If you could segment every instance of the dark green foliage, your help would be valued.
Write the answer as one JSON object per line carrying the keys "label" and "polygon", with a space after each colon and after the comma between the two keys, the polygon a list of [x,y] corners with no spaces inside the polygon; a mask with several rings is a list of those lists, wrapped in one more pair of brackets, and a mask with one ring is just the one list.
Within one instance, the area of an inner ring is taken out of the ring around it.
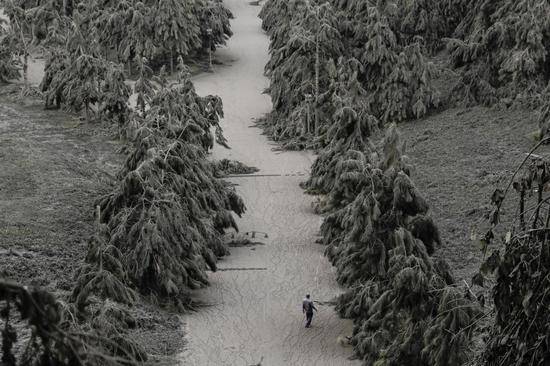
{"label": "dark green foliage", "polygon": [[[493,289],[493,297],[496,313],[495,319],[484,355],[484,365],[492,365],[512,364],[517,365],[547,365],[550,361],[550,355],[548,351],[550,343],[550,252],[548,243],[550,218],[549,198],[546,189],[550,179],[550,163],[540,157],[530,155],[542,144],[549,141],[546,136],[531,152],[513,176],[508,188],[512,187],[518,193],[520,210],[515,225],[507,235],[503,244],[486,257],[478,277],[495,275],[496,283]],[[492,200],[496,207],[491,221],[494,226],[498,225],[501,206],[509,189],[505,191],[497,190],[493,196]],[[485,235],[484,250],[494,237],[493,228]]]}
{"label": "dark green foliage", "polygon": [[[127,122],[128,116],[126,104],[128,91],[123,82],[124,69],[119,64],[127,65],[130,73],[134,64],[141,64],[144,57],[158,65],[171,65],[170,71],[174,71],[174,62],[180,57],[193,57],[209,48],[213,50],[224,44],[231,35],[229,20],[232,16],[219,0],[181,1],[172,0],[76,1],[28,1],[6,0],[7,12],[13,24],[10,39],[11,46],[0,52],[0,82],[18,76],[14,67],[17,63],[8,64],[17,55],[23,56],[23,73],[26,81],[26,65],[30,46],[43,46],[48,56],[44,79],[40,85],[44,93],[47,107],[55,103],[58,108],[62,105],[75,112],[85,111],[88,118],[96,111],[122,124]],[[0,34],[2,45],[7,46],[7,40]]]}

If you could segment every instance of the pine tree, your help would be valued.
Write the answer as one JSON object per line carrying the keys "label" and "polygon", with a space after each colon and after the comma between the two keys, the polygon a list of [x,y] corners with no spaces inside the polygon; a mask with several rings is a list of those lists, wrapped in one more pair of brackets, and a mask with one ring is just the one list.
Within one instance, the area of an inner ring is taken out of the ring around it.
{"label": "pine tree", "polygon": [[128,119],[129,109],[128,103],[130,95],[130,87],[125,82],[126,78],[122,67],[113,63],[109,63],[105,75],[105,81],[102,86],[101,94],[98,102],[100,107],[99,111],[109,117],[117,120],[119,126],[125,125]]}
{"label": "pine tree", "polygon": [[421,117],[430,109],[437,106],[439,102],[438,92],[431,86],[431,80],[434,74],[434,67],[425,60],[418,44],[412,44],[403,48],[398,43],[394,33],[389,26],[387,18],[381,14],[379,10],[373,7],[369,9],[369,14],[363,36],[367,38],[360,59],[366,72],[360,78],[369,95],[372,110],[374,115],[385,123],[400,122],[408,119]]}
{"label": "pine tree", "polygon": [[99,42],[105,50],[104,58],[109,59],[110,54],[113,50],[116,57],[116,61],[120,62],[129,60],[129,51],[120,48],[124,42],[127,48],[128,44],[132,44],[134,39],[140,39],[145,37],[136,37],[142,30],[143,26],[140,22],[139,12],[137,15],[137,19],[133,20],[132,7],[133,1],[122,0],[113,4],[104,3],[104,8],[98,10],[98,15],[93,25],[98,29]]}
{"label": "pine tree", "polygon": [[270,86],[266,91],[271,95],[274,109],[261,123],[271,137],[278,141],[284,141],[283,148],[319,147],[326,143],[326,130],[334,124],[335,101],[328,97],[332,92],[331,66],[343,53],[345,58],[358,60],[361,65],[357,77],[365,94],[362,102],[367,104],[368,113],[383,123],[399,122],[423,116],[439,105],[439,96],[432,84],[432,79],[435,74],[434,66],[426,60],[418,43],[402,44],[390,26],[388,5],[372,6],[369,2],[353,1],[336,1],[320,5],[316,2],[297,1],[287,4],[278,0],[269,0],[261,12],[264,27],[270,34],[270,49],[271,57],[266,67],[266,74],[271,80]]}
{"label": "pine tree", "polygon": [[336,183],[327,193],[332,201],[344,200],[343,206],[336,206],[325,219],[322,226],[323,241],[327,246],[326,253],[337,270],[337,281],[349,287],[349,291],[342,296],[337,307],[342,316],[354,318],[354,330],[352,340],[356,354],[368,365],[461,365],[472,333],[472,325],[480,316],[477,307],[456,288],[452,286],[453,280],[446,264],[430,257],[440,240],[437,228],[428,215],[428,206],[410,179],[409,168],[403,158],[403,148],[393,124],[387,132],[382,151],[369,156],[359,151],[347,151],[336,166]]}
{"label": "pine tree", "polygon": [[546,86],[550,77],[550,69],[546,61],[550,47],[550,4],[543,0],[524,0],[518,1],[502,0],[497,2],[471,1],[467,12],[455,30],[453,38],[447,44],[454,66],[462,69],[461,81],[453,93],[461,99],[471,102],[483,103],[489,105],[504,97],[528,101],[532,96],[540,93]]}
{"label": "pine tree", "polygon": [[146,108],[150,103],[156,90],[155,85],[151,82],[153,77],[153,72],[151,68],[147,65],[147,59],[141,58],[138,64],[138,78],[134,85],[134,91],[137,95],[137,106],[142,116],[145,116]]}
{"label": "pine tree", "polygon": [[[0,283],[0,303],[2,310],[0,316],[3,322],[2,337],[2,363],[6,365],[36,365],[51,364],[66,366],[77,364],[85,366],[103,365],[110,366],[135,365],[147,360],[147,355],[144,349],[131,340],[122,323],[130,317],[128,311],[112,303],[95,303],[92,310],[86,308],[80,312],[70,303],[66,303],[64,299],[44,290],[2,279]],[[89,319],[86,315],[88,311],[92,313]]]}
{"label": "pine tree", "polygon": [[[297,13],[287,14],[293,18],[286,32],[273,33],[271,38],[276,37],[271,44],[271,58],[266,67],[266,75],[272,80],[268,91],[273,99],[274,111],[266,119],[265,124],[268,131],[276,140],[302,137],[306,134],[314,136],[325,122],[322,112],[321,96],[328,86],[328,78],[325,72],[325,66],[329,60],[335,60],[343,52],[341,40],[336,28],[336,19],[330,5],[327,3],[321,6],[304,4],[296,9]],[[280,41],[284,37],[284,42]]]}
{"label": "pine tree", "polygon": [[188,0],[183,1],[177,0],[155,0],[153,10],[152,18],[154,26],[155,37],[154,41],[158,44],[162,44],[165,49],[169,52],[169,56],[172,74],[174,71],[174,59],[180,56],[186,56],[196,49],[201,47],[199,35],[200,30],[197,18],[192,15],[193,7],[193,2]]}
{"label": "pine tree", "polygon": [[25,9],[16,5],[13,0],[7,0],[4,5],[4,10],[10,22],[9,30],[10,36],[14,39],[11,41],[19,46],[11,50],[18,56],[23,58],[22,65],[22,71],[25,87],[28,87],[28,60],[30,52],[30,41],[28,38],[26,30],[31,27]]}
{"label": "pine tree", "polygon": [[139,62],[142,57],[151,58],[159,52],[158,50],[161,46],[156,43],[154,36],[154,31],[153,10],[141,2],[136,2],[125,12],[126,20],[122,38],[116,48],[117,48],[119,57],[130,65],[135,58]]}
{"label": "pine tree", "polygon": [[[189,290],[208,285],[207,269],[216,270],[216,259],[229,253],[221,237],[226,228],[238,229],[230,212],[240,215],[246,210],[242,200],[228,184],[216,178],[217,172],[213,164],[206,159],[206,152],[213,147],[214,141],[225,144],[219,124],[219,120],[223,114],[221,100],[215,96],[199,97],[196,93],[188,71],[180,57],[179,64],[180,74],[178,83],[168,86],[163,82],[158,90],[149,89],[150,84],[146,63],[142,63],[144,75],[139,88],[143,93],[143,101],[149,107],[134,123],[137,127],[132,140],[133,147],[119,175],[120,181],[112,192],[101,198],[99,219],[107,231],[104,242],[107,248],[113,248],[109,255],[114,258],[111,263],[121,263],[100,277],[94,275],[100,260],[96,246],[90,244],[88,270],[83,269],[78,283],[83,283],[74,292],[75,298],[84,297],[83,291],[89,288],[104,296],[113,297],[102,283],[127,283],[141,293],[152,294],[184,309],[189,306]],[[105,281],[114,276],[118,281]],[[217,131],[215,137],[211,132],[212,127]]]}
{"label": "pine tree", "polygon": [[198,19],[200,29],[201,47],[204,50],[210,48],[210,51],[214,51],[218,47],[226,44],[226,42],[233,34],[230,27],[230,21],[233,17],[232,13],[224,6],[222,0],[204,0],[199,4],[198,14],[199,12]]}
{"label": "pine tree", "polygon": [[20,76],[20,72],[19,67],[21,66],[19,60],[16,56],[15,48],[18,47],[13,38],[4,27],[3,21],[0,18],[0,82],[4,83],[14,79],[18,79]]}
{"label": "pine tree", "polygon": [[457,27],[463,19],[465,15],[469,10],[469,0],[446,0],[442,1],[434,0],[399,0],[395,6],[396,12],[389,16],[391,27],[398,36],[404,45],[420,42],[432,54],[442,50],[446,46],[445,38],[452,37]]}

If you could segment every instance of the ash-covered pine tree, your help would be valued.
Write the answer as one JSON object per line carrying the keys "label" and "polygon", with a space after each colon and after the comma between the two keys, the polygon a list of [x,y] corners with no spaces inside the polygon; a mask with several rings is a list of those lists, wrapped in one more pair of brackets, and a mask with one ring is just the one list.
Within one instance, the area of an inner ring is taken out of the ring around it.
{"label": "ash-covered pine tree", "polygon": [[123,15],[124,23],[119,25],[118,23],[113,24],[118,28],[117,33],[121,33],[121,38],[119,43],[115,43],[118,57],[130,66],[135,59],[139,61],[142,57],[151,58],[158,53],[161,46],[155,42],[154,33],[153,10],[141,2],[132,2],[127,9],[120,9]]}
{"label": "ash-covered pine tree", "polygon": [[453,38],[448,43],[448,47],[454,67],[461,69],[461,81],[454,91],[458,98],[470,103],[482,103],[490,105],[502,98],[516,99],[529,102],[531,97],[541,92],[546,86],[550,78],[550,68],[547,61],[550,44],[550,4],[544,0],[503,0],[492,2],[478,0],[469,2],[468,11],[456,29]]}
{"label": "ash-covered pine tree", "polygon": [[20,62],[16,54],[16,50],[17,44],[6,28],[6,23],[0,18],[0,82],[5,83],[11,80],[19,79],[20,75]]}
{"label": "ash-covered pine tree", "polygon": [[339,171],[341,181],[328,195],[342,195],[342,185],[347,185],[347,195],[355,197],[346,205],[332,212],[324,221],[322,227],[323,240],[327,246],[326,253],[336,268],[338,281],[351,289],[341,297],[337,307],[342,316],[355,319],[352,341],[356,354],[368,365],[461,365],[464,360],[474,321],[479,317],[477,307],[465,297],[462,290],[453,286],[452,277],[445,262],[430,258],[440,240],[437,228],[428,214],[428,206],[412,182],[395,127],[391,126],[387,133],[382,152],[368,156],[358,151],[349,151],[343,164],[346,168]]}
{"label": "ash-covered pine tree", "polygon": [[[297,1],[289,3],[279,0],[269,0],[261,12],[264,28],[270,33],[270,49],[271,57],[266,67],[266,75],[272,80],[267,91],[272,97],[274,109],[262,122],[268,134],[276,140],[283,141],[283,147],[297,149],[309,147],[322,147],[328,127],[336,123],[332,120],[336,106],[325,98],[332,88],[329,66],[343,54],[346,59],[358,59],[362,66],[357,77],[366,93],[365,98],[370,114],[383,123],[397,122],[422,117],[439,104],[439,95],[431,83],[435,72],[434,66],[424,58],[421,46],[416,42],[405,44],[399,42],[388,20],[388,5],[380,4],[374,6],[368,2],[354,1],[336,1],[329,3]],[[317,36],[323,42],[316,42]]]}
{"label": "ash-covered pine tree", "polygon": [[134,85],[134,91],[137,95],[137,99],[136,101],[137,107],[142,116],[145,117],[146,109],[150,104],[156,90],[157,90],[156,86],[153,82],[153,70],[149,67],[147,59],[143,57],[139,60],[138,65],[138,78]]}
{"label": "ash-covered pine tree", "polygon": [[13,53],[20,59],[23,79],[25,87],[28,87],[28,62],[30,54],[31,39],[29,36],[31,25],[30,19],[25,9],[20,6],[12,0],[6,0],[3,9],[9,20],[9,27],[8,27],[2,31],[7,32],[7,37],[12,38],[6,45],[12,44],[11,51]]}
{"label": "ash-covered pine tree", "polygon": [[417,42],[403,47],[397,43],[397,39],[389,24],[386,16],[375,7],[369,7],[364,24],[360,25],[361,35],[365,42],[363,47],[359,50],[360,54],[359,58],[363,65],[365,72],[359,77],[369,95],[372,110],[374,115],[385,123],[398,122],[424,116],[428,110],[436,107],[439,103],[439,95],[431,83],[435,71],[433,65],[425,59]]}
{"label": "ash-covered pine tree", "polygon": [[[181,73],[179,83],[168,88],[163,86],[151,96],[148,109],[138,120],[132,149],[119,175],[120,181],[114,191],[100,200],[100,221],[106,225],[108,232],[107,245],[116,249],[115,253],[120,253],[122,273],[128,277],[129,286],[145,294],[152,294],[181,307],[189,306],[189,290],[205,286],[208,282],[207,270],[216,270],[216,259],[229,253],[222,241],[222,234],[226,228],[238,229],[231,213],[241,215],[245,209],[242,200],[228,184],[216,178],[216,171],[213,164],[206,159],[206,152],[211,149],[215,140],[225,145],[219,122],[222,112],[221,99],[211,96],[199,97],[196,93],[188,72],[180,60]],[[97,267],[98,256],[88,255],[90,268]],[[211,131],[212,127],[217,131],[215,136]],[[114,277],[120,279],[120,275],[113,273]]]}
{"label": "ash-covered pine tree", "polygon": [[221,0],[204,0],[200,3],[198,11],[198,19],[200,30],[201,45],[202,50],[207,50],[209,47],[211,51],[213,51],[220,46],[225,45],[227,40],[233,35],[230,25],[230,19],[233,19],[233,15],[230,10],[226,8]]}
{"label": "ash-covered pine tree", "polygon": [[401,44],[405,45],[419,42],[432,54],[442,50],[446,46],[445,38],[450,37],[454,34],[456,28],[469,10],[470,0],[398,0],[395,5],[395,10],[389,14],[390,23],[392,28],[397,35]]}
{"label": "ash-covered pine tree", "polygon": [[73,19],[65,39],[64,47],[53,47],[46,64],[45,73],[41,86],[45,97],[47,106],[55,102],[59,108],[62,103],[68,109],[77,113],[84,110],[87,121],[91,119],[94,114],[101,113],[116,118],[122,126],[128,113],[127,104],[130,90],[125,84],[125,77],[122,69],[113,63],[106,60],[101,51],[101,47],[97,40],[97,29],[90,20],[91,15],[96,13],[94,3],[81,7],[73,13]]}
{"label": "ash-covered pine tree", "polygon": [[539,136],[541,140],[545,138],[550,136],[550,84],[542,94],[542,98],[543,102],[542,101],[541,106],[539,109],[539,115],[538,122],[540,131]]}
{"label": "ash-covered pine tree", "polygon": [[[329,79],[326,70],[327,61],[337,59],[339,55],[343,53],[342,41],[336,27],[336,19],[332,8],[327,2],[321,5],[305,2],[297,2],[294,7],[286,9],[297,11],[285,15],[293,18],[284,32],[276,32],[271,35],[279,39],[272,42],[270,51],[272,56],[265,69],[267,74],[271,81],[268,91],[273,101],[273,112],[263,121],[267,131],[276,140],[298,139],[298,141],[310,140],[317,135],[321,126],[325,123],[332,113],[326,115],[322,110],[321,96],[328,88]],[[280,37],[286,37],[282,43]],[[299,149],[305,147],[298,144]],[[292,147],[293,143],[286,147]]]}
{"label": "ash-covered pine tree", "polygon": [[201,43],[199,36],[200,29],[198,19],[192,15],[194,2],[187,0],[183,1],[179,0],[155,0],[152,5],[153,12],[152,19],[154,25],[155,43],[162,44],[164,49],[168,52],[169,59],[171,67],[171,72],[174,72],[174,62],[178,57],[190,54],[192,50],[200,49]]}
{"label": "ash-covered pine tree", "polygon": [[[331,79],[330,88],[323,97],[324,104],[332,107],[333,115],[323,134],[321,143],[323,148],[312,166],[312,170],[309,180],[302,185],[311,193],[329,193],[342,182],[337,182],[338,178],[354,180],[354,174],[343,174],[342,170],[346,170],[350,168],[346,161],[348,156],[365,153],[368,157],[374,149],[369,139],[373,132],[383,125],[371,114],[366,91],[358,80],[358,76],[362,71],[362,66],[357,60],[340,58],[337,65],[329,64]],[[324,209],[326,210],[349,203],[344,196],[353,200],[355,195],[343,194],[335,194]],[[355,183],[341,185],[338,189],[345,191],[349,187],[353,187]]]}
{"label": "ash-covered pine tree", "polygon": [[102,86],[100,97],[98,101],[99,105],[99,112],[108,118],[115,120],[121,128],[128,121],[130,110],[128,104],[131,88],[125,83],[126,77],[122,65],[117,65],[112,62],[108,64],[105,76],[105,81]]}

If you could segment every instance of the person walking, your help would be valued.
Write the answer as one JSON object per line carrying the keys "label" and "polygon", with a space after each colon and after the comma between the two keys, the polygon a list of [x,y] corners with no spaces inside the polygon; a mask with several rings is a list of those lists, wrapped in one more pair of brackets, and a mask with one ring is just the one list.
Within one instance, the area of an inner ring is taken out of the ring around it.
{"label": "person walking", "polygon": [[317,311],[317,309],[314,305],[313,301],[310,299],[310,295],[308,293],[303,301],[303,313],[305,313],[306,317],[306,323],[305,327],[308,328],[312,325],[311,324],[313,316],[313,310]]}

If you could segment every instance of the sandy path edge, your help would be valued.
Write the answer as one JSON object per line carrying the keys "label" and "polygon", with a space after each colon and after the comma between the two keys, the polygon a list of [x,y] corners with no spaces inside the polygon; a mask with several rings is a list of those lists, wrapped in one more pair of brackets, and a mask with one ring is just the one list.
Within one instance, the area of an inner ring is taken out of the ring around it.
{"label": "sandy path edge", "polygon": [[312,198],[305,195],[298,185],[308,174],[313,158],[309,152],[292,152],[276,153],[271,150],[273,146],[257,128],[251,128],[252,120],[268,112],[271,107],[269,96],[261,94],[269,82],[263,75],[263,69],[268,59],[268,38],[262,31],[258,17],[259,7],[251,6],[246,0],[226,0],[236,18],[232,23],[234,34],[227,47],[218,51],[216,56],[232,66],[216,66],[214,74],[202,74],[193,79],[199,94],[217,94],[223,99],[225,115],[224,128],[232,149],[216,148],[214,158],[232,158],[260,168],[259,174],[270,174],[275,176],[236,178],[232,179],[247,205],[249,212],[238,222],[242,232],[254,230],[268,233],[268,238],[257,236],[266,245],[253,248],[234,248],[231,256],[219,263],[220,268],[265,268],[265,270],[243,270],[221,271],[211,275],[211,286],[197,293],[198,299],[212,305],[182,318],[187,336],[187,349],[180,355],[181,365],[253,365],[263,359],[262,365],[350,365],[351,349],[343,347],[337,343],[338,336],[351,333],[351,322],[340,319],[331,306],[320,306],[311,329],[304,329],[301,300],[306,292],[310,292],[315,300],[327,302],[343,291],[335,282],[334,270],[323,255],[324,247],[314,243],[322,218],[311,211]]}

